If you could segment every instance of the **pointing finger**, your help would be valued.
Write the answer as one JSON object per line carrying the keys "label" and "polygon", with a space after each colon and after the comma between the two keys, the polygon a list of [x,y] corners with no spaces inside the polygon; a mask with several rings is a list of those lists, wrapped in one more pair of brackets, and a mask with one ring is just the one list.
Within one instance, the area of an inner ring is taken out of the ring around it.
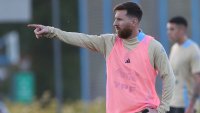
{"label": "pointing finger", "polygon": [[41,28],[41,25],[37,24],[28,24],[27,27],[34,28]]}

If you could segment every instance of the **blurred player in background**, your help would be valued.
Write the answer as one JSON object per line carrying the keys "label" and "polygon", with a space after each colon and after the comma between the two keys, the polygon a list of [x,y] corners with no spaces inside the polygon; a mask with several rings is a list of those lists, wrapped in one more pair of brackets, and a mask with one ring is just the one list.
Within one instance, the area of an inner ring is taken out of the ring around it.
{"label": "blurred player in background", "polygon": [[[140,21],[142,17],[142,11],[140,7],[135,3],[131,2],[127,2],[118,5],[114,8],[115,16],[115,20],[113,24],[116,30],[116,34],[105,34],[100,36],[83,34],[82,33],[66,32],[56,28],[40,25],[35,24],[27,26],[34,28],[36,37],[39,38],[44,37],[51,38],[55,37],[65,42],[65,43],[73,45],[90,49],[90,50],[102,53],[106,57],[107,73],[106,109],[106,113],[164,113],[169,110],[169,104],[171,100],[174,88],[175,80],[174,75],[167,56],[165,51],[162,45],[157,41],[155,39],[139,30]],[[155,89],[155,85],[157,70],[160,72],[161,77],[163,81],[163,89],[161,103],[158,97]]]}
{"label": "blurred player in background", "polygon": [[[182,17],[178,16],[178,17],[171,18],[167,24],[168,35],[169,37],[175,44],[172,46],[170,54],[170,62],[172,66],[176,79],[175,91],[173,97],[171,104],[170,112],[168,113],[194,113],[195,109],[195,103],[198,97],[200,89],[200,50],[197,44],[187,37],[187,29],[188,25],[186,19]],[[186,85],[188,100],[186,97],[184,93],[184,88]],[[189,100],[188,105],[187,104],[187,100],[188,102]]]}

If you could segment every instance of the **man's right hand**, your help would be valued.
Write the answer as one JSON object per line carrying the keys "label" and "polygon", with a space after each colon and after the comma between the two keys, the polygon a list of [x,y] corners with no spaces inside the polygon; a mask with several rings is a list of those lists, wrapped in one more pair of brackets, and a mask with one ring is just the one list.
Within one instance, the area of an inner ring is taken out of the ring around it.
{"label": "man's right hand", "polygon": [[49,30],[47,26],[36,24],[31,24],[27,25],[27,26],[34,29],[34,32],[36,36],[36,38],[38,38],[45,37],[43,36],[49,33]]}

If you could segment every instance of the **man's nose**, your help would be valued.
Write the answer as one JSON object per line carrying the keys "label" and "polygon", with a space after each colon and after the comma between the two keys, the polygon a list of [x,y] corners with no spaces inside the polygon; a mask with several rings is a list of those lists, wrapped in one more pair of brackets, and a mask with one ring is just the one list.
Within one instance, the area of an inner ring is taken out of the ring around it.
{"label": "man's nose", "polygon": [[117,26],[117,22],[115,20],[113,23],[113,26]]}

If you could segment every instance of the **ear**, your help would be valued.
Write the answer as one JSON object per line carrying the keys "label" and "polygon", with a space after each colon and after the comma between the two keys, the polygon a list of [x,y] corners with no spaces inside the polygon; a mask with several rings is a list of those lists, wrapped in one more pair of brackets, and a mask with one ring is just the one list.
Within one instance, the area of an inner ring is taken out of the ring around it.
{"label": "ear", "polygon": [[184,31],[187,32],[187,27],[183,26]]}
{"label": "ear", "polygon": [[136,18],[132,18],[132,21],[133,25],[137,25],[139,22],[140,21]]}
{"label": "ear", "polygon": [[186,32],[186,30],[185,26],[181,25],[179,25],[177,26],[179,31],[182,32]]}

